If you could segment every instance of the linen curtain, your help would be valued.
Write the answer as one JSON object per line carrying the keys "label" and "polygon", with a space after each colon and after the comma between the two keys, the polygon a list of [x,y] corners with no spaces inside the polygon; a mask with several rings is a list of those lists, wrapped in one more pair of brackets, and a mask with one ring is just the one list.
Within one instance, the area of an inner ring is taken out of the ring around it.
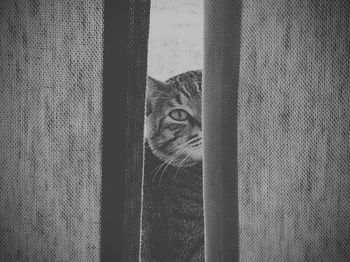
{"label": "linen curtain", "polygon": [[204,55],[203,78],[203,178],[203,191],[205,242],[205,261],[239,261],[238,195],[237,152],[237,104],[239,76],[241,1],[228,1],[224,0],[214,1],[206,0],[204,7]]}
{"label": "linen curtain", "polygon": [[137,261],[140,229],[141,180],[142,176],[144,90],[145,86],[149,1],[0,1],[0,74],[1,78],[0,117],[0,135],[1,154],[0,177],[0,261],[120,261],[123,253],[123,261]]}
{"label": "linen curtain", "polygon": [[346,1],[265,1],[249,0],[243,1],[240,67],[240,78],[238,100],[238,168],[239,190],[240,261],[349,261],[350,257],[350,193],[350,128],[349,50],[350,30],[350,3]]}
{"label": "linen curtain", "polygon": [[99,261],[100,232],[100,205],[101,159],[100,149],[101,123],[103,16],[103,1],[63,1],[0,1],[0,8],[0,249],[0,261]]}

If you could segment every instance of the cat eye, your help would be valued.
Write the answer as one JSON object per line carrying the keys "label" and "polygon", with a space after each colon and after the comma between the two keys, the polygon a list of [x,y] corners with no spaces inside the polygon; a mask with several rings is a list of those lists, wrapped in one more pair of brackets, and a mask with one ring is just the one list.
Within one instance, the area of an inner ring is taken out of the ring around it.
{"label": "cat eye", "polygon": [[174,109],[176,110],[172,110],[169,114],[169,115],[173,120],[180,121],[184,121],[188,120],[189,116],[188,112],[182,109]]}

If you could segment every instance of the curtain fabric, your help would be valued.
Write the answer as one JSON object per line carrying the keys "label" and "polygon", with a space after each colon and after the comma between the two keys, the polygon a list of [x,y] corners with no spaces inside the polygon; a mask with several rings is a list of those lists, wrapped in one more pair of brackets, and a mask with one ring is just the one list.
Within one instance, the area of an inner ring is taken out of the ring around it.
{"label": "curtain fabric", "polygon": [[[124,261],[137,261],[140,235],[140,216],[143,146],[144,91],[146,76],[146,60],[148,31],[149,1],[129,1],[125,3],[106,1],[106,10],[103,1],[62,1],[55,3],[51,1],[2,1],[0,5],[0,70],[1,77],[0,118],[1,169],[0,180],[0,261],[97,261],[105,259],[119,260],[122,253]],[[104,185],[101,199],[101,153],[103,153],[103,167]],[[101,152],[101,130],[102,116],[103,120],[103,152]],[[108,30],[104,31],[104,23],[108,24]],[[113,16],[118,19],[105,21]],[[101,229],[101,214],[104,225]],[[103,42],[103,38],[108,39],[107,44]],[[100,258],[100,244],[103,252]],[[100,214],[101,200],[103,209]],[[102,57],[104,48],[104,62]]]}
{"label": "curtain fabric", "polygon": [[206,0],[204,7],[204,56],[203,79],[203,180],[204,227],[205,231],[205,258],[206,262],[223,261],[239,261],[239,238],[238,215],[238,185],[237,162],[237,108],[239,73],[241,18],[241,1],[228,1],[224,0],[214,1]]}
{"label": "curtain fabric", "polygon": [[121,261],[123,245],[123,231],[125,180],[126,160],[127,148],[125,143],[127,92],[128,87],[127,70],[127,66],[128,54],[127,50],[129,18],[128,11],[128,1],[118,1],[109,0],[104,2],[103,63],[103,125],[102,148],[102,183],[101,206],[101,240],[100,257],[101,261]]}
{"label": "curtain fabric", "polygon": [[239,187],[240,255],[241,261],[350,261],[350,255],[350,153],[350,100],[349,75],[350,1],[270,1],[244,0],[242,12],[242,31],[239,93],[238,98],[238,165]]}
{"label": "curtain fabric", "polygon": [[128,78],[127,107],[126,111],[127,117],[126,139],[125,142],[128,148],[125,188],[124,228],[123,253],[123,261],[138,261],[140,253],[141,221],[142,186],[144,153],[144,127],[145,105],[145,98],[147,66],[148,37],[149,29],[150,1],[146,0],[141,1],[137,0],[129,0],[129,20],[128,43]]}
{"label": "curtain fabric", "polygon": [[99,261],[101,156],[100,150],[101,122],[103,15],[103,1],[46,1],[1,1],[0,6],[0,245],[0,261]]}
{"label": "curtain fabric", "polygon": [[[350,157],[350,135],[349,42],[350,36],[349,1],[268,1],[244,0],[242,7],[242,16],[237,128],[239,225],[240,261],[349,261],[350,234],[349,230],[350,206]],[[229,246],[235,247],[237,242],[227,243],[230,235],[233,241],[238,239],[233,235],[236,193],[233,184],[237,174],[234,170],[230,179],[225,167],[235,163],[234,134],[235,117],[232,112],[235,102],[233,93],[237,83],[233,77],[236,73],[235,61],[231,61],[238,47],[231,37],[237,29],[233,21],[233,7],[236,3],[222,1],[226,8],[221,9],[219,4],[208,1],[206,10],[203,118],[204,140],[204,197],[206,240],[206,257],[211,261],[225,261],[222,257],[233,254],[227,251]],[[231,189],[231,205],[225,198]],[[231,93],[227,87],[228,79],[232,80]],[[232,98],[232,106],[228,101]]]}
{"label": "curtain fabric", "polygon": [[101,257],[102,261],[139,261],[141,204],[143,159],[143,134],[146,80],[149,16],[150,2],[134,0],[119,2],[111,0],[105,1],[104,60],[104,68],[103,77],[104,83],[103,106],[103,167],[102,190],[102,204]]}

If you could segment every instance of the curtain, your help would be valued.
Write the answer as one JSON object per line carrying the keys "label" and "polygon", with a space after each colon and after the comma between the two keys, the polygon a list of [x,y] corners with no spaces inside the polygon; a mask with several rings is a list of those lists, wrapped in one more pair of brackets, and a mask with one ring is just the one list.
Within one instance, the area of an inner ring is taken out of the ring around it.
{"label": "curtain", "polygon": [[204,55],[203,78],[203,175],[203,189],[205,248],[205,261],[239,261],[238,198],[237,147],[237,105],[239,76],[241,1],[211,1],[207,0],[204,7]]}
{"label": "curtain", "polygon": [[267,1],[245,0],[242,7],[242,26],[240,60],[240,77],[238,99],[238,163],[239,195],[240,261],[349,261],[350,257],[350,197],[350,132],[349,46],[350,32],[350,3],[346,1]]}
{"label": "curtain", "polygon": [[140,250],[141,220],[142,182],[143,175],[144,149],[144,129],[145,103],[146,74],[147,72],[147,58],[149,23],[150,1],[146,0],[141,1],[133,0],[129,2],[129,19],[128,42],[128,81],[127,104],[127,115],[126,136],[125,143],[129,149],[127,155],[127,163],[125,187],[125,196],[123,246],[123,261],[138,261]]}
{"label": "curtain", "polygon": [[127,151],[125,143],[126,121],[126,112],[128,84],[127,61],[128,57],[127,46],[129,18],[128,11],[128,1],[117,2],[115,1],[104,1],[103,64],[103,95],[102,99],[103,111],[102,162],[101,226],[101,238],[100,247],[101,261],[121,261],[121,257],[123,246],[123,218],[125,186],[126,158]]}
{"label": "curtain", "polygon": [[143,128],[149,1],[0,1],[0,75],[1,79],[0,114],[0,261],[119,261],[123,255],[123,261],[137,261],[139,251],[142,170],[143,156]]}
{"label": "curtain", "polygon": [[103,16],[103,1],[42,1],[1,1],[0,6],[0,193],[0,261],[99,261],[100,231],[100,208],[101,156],[100,149],[101,123]]}
{"label": "curtain", "polygon": [[[237,49],[237,29],[239,17],[239,6],[237,2],[207,2],[206,9],[204,85],[203,101],[204,133],[204,199],[206,235],[206,258],[210,261],[229,261],[222,258],[235,256],[229,249],[236,251],[237,239],[235,228],[237,189],[235,182],[238,176],[239,236],[239,261],[350,261],[350,231],[350,190],[349,167],[350,138],[349,45],[349,1],[264,1],[248,0],[242,2],[239,80],[237,118],[233,112],[235,104]],[[235,128],[237,124],[237,161],[235,158]],[[231,200],[225,199],[231,193]],[[238,174],[235,166],[237,162]]]}

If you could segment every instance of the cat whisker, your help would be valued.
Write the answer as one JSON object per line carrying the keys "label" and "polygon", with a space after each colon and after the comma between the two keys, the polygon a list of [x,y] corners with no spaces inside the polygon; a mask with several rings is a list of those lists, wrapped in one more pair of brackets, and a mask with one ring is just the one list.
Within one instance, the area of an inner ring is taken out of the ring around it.
{"label": "cat whisker", "polygon": [[[164,157],[170,155],[170,162],[169,160],[165,160],[163,163],[158,166],[153,170],[152,169],[151,173],[157,170],[154,176],[153,177],[152,182],[154,182],[154,180],[158,173],[164,165],[166,165],[164,169],[163,170],[162,175],[165,171],[165,170],[169,165],[171,163],[175,160],[176,156],[180,153],[178,152],[177,152],[174,154],[169,155],[171,153],[179,148],[182,144],[179,145],[179,146],[173,149],[167,153]],[[160,177],[160,181],[161,179],[162,174]],[[160,186],[160,182],[159,180],[159,184]]]}
{"label": "cat whisker", "polygon": [[189,140],[191,141],[190,144],[200,142],[202,138],[200,137],[196,138]]}
{"label": "cat whisker", "polygon": [[177,169],[175,176],[176,179],[177,177],[177,175],[180,168],[182,168],[182,166],[183,162],[186,166],[186,162],[188,162],[188,160],[189,160],[191,156],[190,155],[186,155],[182,161],[181,162]]}
{"label": "cat whisker", "polygon": [[[159,183],[158,185],[160,186],[161,180],[163,175],[165,171],[174,160],[176,160],[176,157],[180,155],[183,152],[179,151],[187,147],[189,141],[187,141],[179,145],[172,150],[171,151],[177,150],[178,151],[171,155],[171,159],[166,161],[167,165],[164,168],[161,175],[160,174]],[[179,167],[181,167],[182,162],[181,162]],[[161,170],[159,168],[159,170],[157,172]],[[169,152],[168,153],[169,155]]]}
{"label": "cat whisker", "polygon": [[161,164],[156,167],[156,168],[151,171],[152,174],[155,170],[156,172],[153,177],[152,179],[152,183],[154,183],[155,177],[156,179],[157,174],[161,168],[161,167],[165,165],[166,162],[162,162]]}
{"label": "cat whisker", "polygon": [[158,186],[160,186],[163,175],[165,171],[175,158],[175,157],[168,162],[168,164],[166,161],[167,164],[163,170],[160,176]]}
{"label": "cat whisker", "polygon": [[190,146],[193,148],[195,148],[202,145],[201,141],[200,143]]}
{"label": "cat whisker", "polygon": [[165,156],[160,157],[160,159],[164,161],[163,163],[159,165],[151,171],[151,173],[158,169],[166,163],[169,161],[167,159],[163,159],[167,157],[172,157],[172,153],[177,150],[178,150],[180,146],[184,145],[187,142],[185,142],[181,144],[171,150],[164,155]]}
{"label": "cat whisker", "polygon": [[[160,158],[160,159],[164,161],[164,162],[151,171],[151,173],[155,172],[154,177],[153,175],[152,182],[154,183],[156,178],[160,171],[161,171],[161,175],[160,173],[159,178],[158,185],[160,186],[161,181],[164,174],[167,168],[175,161],[178,156],[182,154],[182,151],[192,143],[198,141],[198,137],[189,140],[182,143],[169,151]],[[179,170],[182,166],[182,165],[190,160],[191,155],[186,155],[184,159],[182,159],[178,166],[175,176],[176,177]]]}
{"label": "cat whisker", "polygon": [[[192,155],[188,154],[183,158],[185,159],[182,159],[178,167],[176,172],[175,177],[176,179],[179,169],[182,168],[184,165],[185,167],[190,160],[191,158],[191,156]],[[191,144],[191,140],[190,140],[187,146],[189,146]]]}
{"label": "cat whisker", "polygon": [[187,165],[187,164],[191,158],[189,157],[186,162],[185,165]]}
{"label": "cat whisker", "polygon": [[167,98],[169,95],[168,93],[161,91],[157,89],[155,89],[154,92],[156,92],[161,93],[166,95]]}
{"label": "cat whisker", "polygon": [[152,172],[157,169],[157,170],[152,179],[152,183],[154,183],[155,178],[156,178],[158,173],[162,168],[163,167],[168,163],[166,162],[164,162],[161,164],[152,171]]}
{"label": "cat whisker", "polygon": [[[161,180],[165,171],[169,166],[176,158],[180,153],[181,152],[176,152],[173,156],[172,154],[172,158],[169,160],[163,163],[167,164],[163,169],[163,170],[160,176],[158,184],[160,187]],[[158,172],[160,170],[159,168]]]}
{"label": "cat whisker", "polygon": [[164,159],[165,157],[169,156],[172,152],[177,151],[181,149],[184,149],[187,145],[188,147],[188,145],[190,141],[186,141],[182,143],[169,151],[163,156],[161,160],[167,161],[168,160]]}

